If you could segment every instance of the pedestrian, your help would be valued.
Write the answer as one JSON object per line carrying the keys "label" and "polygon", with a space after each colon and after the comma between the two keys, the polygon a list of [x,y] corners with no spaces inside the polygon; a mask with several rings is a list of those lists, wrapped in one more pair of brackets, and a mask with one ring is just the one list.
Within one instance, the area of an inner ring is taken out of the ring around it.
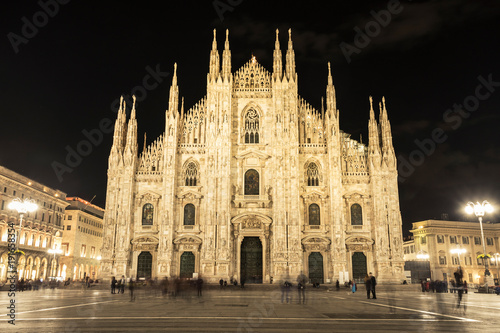
{"label": "pedestrian", "polygon": [[467,282],[468,281],[464,280],[464,286],[463,284],[465,294],[469,293],[468,292],[468,289]]}
{"label": "pedestrian", "polygon": [[464,290],[463,285],[463,272],[461,268],[462,267],[458,267],[456,271],[454,273],[455,280],[455,284],[457,289],[458,296],[457,299],[457,303],[456,307],[459,308],[462,301],[463,294]]}
{"label": "pedestrian", "polygon": [[134,291],[135,287],[135,283],[133,279],[134,278],[130,278],[129,286],[130,298],[130,302],[135,301]]}
{"label": "pedestrian", "polygon": [[224,289],[226,289],[228,282],[227,284],[227,280],[224,280]]}
{"label": "pedestrian", "polygon": [[116,278],[113,275],[111,283],[111,294],[115,294],[117,282]]}
{"label": "pedestrian", "polygon": [[336,281],[336,290],[338,291],[340,288],[340,284],[338,278]]}
{"label": "pedestrian", "polygon": [[291,288],[292,284],[286,280],[285,280],[281,287],[282,292],[281,299],[281,303],[284,303],[285,299],[287,304],[288,304],[290,300],[289,296],[289,292]]}
{"label": "pedestrian", "polygon": [[426,291],[426,285],[424,281],[425,280],[421,280],[421,291],[424,292]]}
{"label": "pedestrian", "polygon": [[298,304],[305,304],[306,300],[305,294],[306,282],[307,277],[303,274],[302,270],[300,274],[297,278],[298,286]]}
{"label": "pedestrian", "polygon": [[119,289],[118,294],[121,290],[122,295],[124,292],[126,282],[126,280],[123,274],[122,277],[120,280],[120,291]]}
{"label": "pedestrian", "polygon": [[367,274],[365,274],[365,276],[364,280],[367,293],[367,299],[370,299],[371,287],[371,279],[369,275]]}
{"label": "pedestrian", "polygon": [[203,280],[201,277],[202,276],[199,276],[196,282],[197,292],[197,296],[200,297],[202,296],[202,292]]}
{"label": "pedestrian", "polygon": [[373,299],[376,299],[376,279],[370,271],[369,275],[371,280],[371,290],[373,297]]}
{"label": "pedestrian", "polygon": [[355,281],[352,281],[352,293],[355,293],[357,290],[357,286]]}
{"label": "pedestrian", "polygon": [[220,288],[221,289],[222,289],[224,284],[224,280],[222,278],[219,280]]}

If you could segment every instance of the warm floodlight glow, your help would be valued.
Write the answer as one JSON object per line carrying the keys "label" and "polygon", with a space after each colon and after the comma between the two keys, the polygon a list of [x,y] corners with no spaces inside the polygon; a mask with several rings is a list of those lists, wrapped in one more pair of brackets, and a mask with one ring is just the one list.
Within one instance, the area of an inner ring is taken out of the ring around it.
{"label": "warm floodlight glow", "polygon": [[456,249],[452,249],[449,251],[453,254],[463,254],[467,252],[467,250],[463,248],[454,248]]}
{"label": "warm floodlight glow", "polygon": [[38,209],[38,205],[34,202],[36,201],[26,198],[24,200],[18,199],[20,198],[16,198],[11,202],[9,203],[8,208],[12,210],[16,210],[19,214],[25,214],[29,212],[33,212]]}
{"label": "warm floodlight glow", "polygon": [[428,260],[430,256],[428,255],[430,254],[425,253],[421,251],[416,255],[417,259],[422,260]]}

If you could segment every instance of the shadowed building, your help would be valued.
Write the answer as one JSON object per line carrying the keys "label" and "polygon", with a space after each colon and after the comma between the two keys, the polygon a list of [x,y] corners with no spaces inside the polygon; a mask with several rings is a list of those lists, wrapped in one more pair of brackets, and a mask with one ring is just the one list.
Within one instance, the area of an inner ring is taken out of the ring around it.
{"label": "shadowed building", "polygon": [[[102,268],[104,277],[126,275],[141,278],[172,276],[191,277],[193,273],[199,273],[211,282],[232,277],[239,281],[267,283],[304,272],[312,282],[326,283],[361,277],[371,270],[381,282],[404,280],[402,238],[395,155],[392,143],[391,130],[384,99],[379,104],[380,119],[376,120],[371,97],[367,106],[369,145],[358,142],[340,129],[335,91],[329,63],[326,84],[326,106],[316,109],[299,96],[294,50],[290,30],[286,55],[283,61],[277,32],[271,73],[253,57],[236,71],[231,70],[231,54],[227,32],[220,64],[215,33],[210,56],[206,96],[185,112],[177,83],[177,66],[174,67],[168,107],[165,114],[165,133],[138,152],[135,98],[133,105],[120,104],[109,161]],[[131,107],[131,114],[127,124],[126,111]]]}

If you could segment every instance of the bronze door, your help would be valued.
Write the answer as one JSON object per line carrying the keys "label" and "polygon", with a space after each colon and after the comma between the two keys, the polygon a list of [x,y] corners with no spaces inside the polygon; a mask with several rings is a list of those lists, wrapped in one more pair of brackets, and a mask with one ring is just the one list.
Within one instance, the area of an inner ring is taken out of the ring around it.
{"label": "bronze door", "polygon": [[241,245],[241,281],[244,281],[246,283],[262,283],[263,268],[262,257],[262,245],[259,237],[245,237]]}
{"label": "bronze door", "polygon": [[323,257],[320,252],[312,252],[309,256],[309,278],[311,283],[318,283],[322,284],[324,279],[323,274]]}
{"label": "bronze door", "polygon": [[195,255],[191,252],[185,252],[181,255],[180,262],[180,278],[192,278],[195,270]]}
{"label": "bronze door", "polygon": [[150,252],[141,252],[138,257],[137,272],[137,279],[141,278],[150,279],[151,277],[152,260],[152,256]]}
{"label": "bronze door", "polygon": [[353,279],[356,280],[363,280],[365,276],[367,273],[367,269],[366,256],[361,252],[355,252],[352,257],[352,267]]}

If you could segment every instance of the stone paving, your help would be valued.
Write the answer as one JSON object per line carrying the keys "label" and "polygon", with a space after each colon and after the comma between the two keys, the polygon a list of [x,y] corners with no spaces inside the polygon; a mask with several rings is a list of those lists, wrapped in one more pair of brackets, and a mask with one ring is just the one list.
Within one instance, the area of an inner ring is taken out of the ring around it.
{"label": "stone paving", "polygon": [[456,308],[457,294],[450,293],[444,294],[421,293],[418,286],[378,286],[377,299],[367,299],[364,285],[354,294],[347,289],[311,288],[306,289],[306,304],[298,304],[298,292],[292,287],[290,303],[281,302],[282,291],[276,286],[248,285],[243,290],[232,286],[222,291],[216,285],[205,288],[201,297],[196,296],[196,290],[190,290],[175,298],[155,290],[139,289],[135,291],[135,300],[131,302],[128,290],[123,294],[112,294],[107,290],[74,288],[70,289],[49,289],[16,293],[15,297],[11,297],[4,291],[0,293],[6,319],[11,298],[15,300],[15,326],[10,324],[5,319],[0,322],[0,331],[25,332],[147,332],[157,331],[180,332],[377,332],[393,331],[398,332],[460,332],[499,331],[500,295],[471,293],[464,295],[461,308]]}

